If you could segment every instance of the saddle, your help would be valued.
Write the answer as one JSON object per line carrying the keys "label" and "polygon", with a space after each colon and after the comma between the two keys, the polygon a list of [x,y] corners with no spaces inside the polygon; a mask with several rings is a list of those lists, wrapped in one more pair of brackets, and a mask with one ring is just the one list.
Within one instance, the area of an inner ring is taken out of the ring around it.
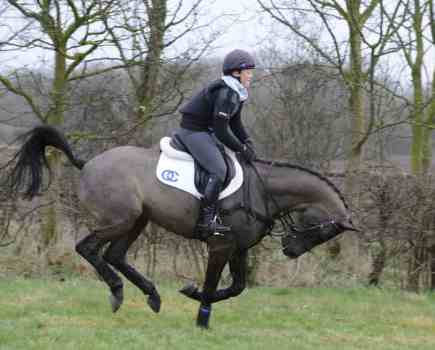
{"label": "saddle", "polygon": [[[160,148],[161,152],[156,171],[156,176],[161,183],[177,188],[190,193],[199,199],[202,198],[209,176],[208,172],[190,155],[187,149],[177,135],[173,135],[172,138],[168,137],[163,137],[160,142]],[[234,152],[223,146],[221,150],[227,166],[227,174],[219,199],[224,198],[237,191],[243,185],[243,170]]]}

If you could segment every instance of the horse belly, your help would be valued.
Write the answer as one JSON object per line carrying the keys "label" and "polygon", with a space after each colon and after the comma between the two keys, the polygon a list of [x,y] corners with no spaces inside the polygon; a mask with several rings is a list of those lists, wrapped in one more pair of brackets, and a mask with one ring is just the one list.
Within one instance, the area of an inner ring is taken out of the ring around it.
{"label": "horse belly", "polygon": [[150,220],[170,231],[185,237],[191,237],[195,226],[199,210],[199,201],[190,194],[174,188],[161,184],[154,176],[144,198],[144,204]]}

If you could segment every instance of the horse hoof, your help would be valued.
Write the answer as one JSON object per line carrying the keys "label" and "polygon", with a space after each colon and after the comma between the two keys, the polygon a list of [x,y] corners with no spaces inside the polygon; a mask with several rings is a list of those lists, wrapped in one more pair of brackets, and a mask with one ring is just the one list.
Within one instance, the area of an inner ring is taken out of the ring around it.
{"label": "horse hoof", "polygon": [[154,312],[157,313],[160,311],[161,303],[161,299],[158,293],[157,293],[149,295],[147,302],[147,303]]}
{"label": "horse hoof", "polygon": [[192,297],[196,292],[197,290],[197,286],[196,288],[193,284],[189,284],[183,287],[183,288],[179,290],[180,293],[188,297]]}
{"label": "horse hoof", "polygon": [[109,298],[111,305],[113,313],[117,312],[122,304],[123,302],[123,293],[121,288],[118,292],[117,290],[116,292],[111,294]]}

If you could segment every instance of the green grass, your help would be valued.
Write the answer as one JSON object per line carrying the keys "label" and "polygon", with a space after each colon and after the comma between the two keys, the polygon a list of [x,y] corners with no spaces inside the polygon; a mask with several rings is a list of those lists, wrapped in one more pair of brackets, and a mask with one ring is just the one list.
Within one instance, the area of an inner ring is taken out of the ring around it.
{"label": "green grass", "polygon": [[417,295],[391,290],[356,288],[344,289],[322,288],[297,288],[293,289],[261,288],[250,289],[237,298],[214,305],[210,331],[204,331],[194,326],[198,304],[178,294],[175,285],[159,286],[163,301],[161,313],[156,315],[148,308],[145,297],[134,287],[127,285],[124,304],[117,314],[112,314],[107,297],[109,292],[100,281],[76,279],[63,282],[39,279],[1,279],[0,284],[0,349],[75,349],[178,349],[225,349],[232,350],[251,349],[339,350],[346,349],[414,349],[418,350],[435,349],[435,296],[428,294]]}

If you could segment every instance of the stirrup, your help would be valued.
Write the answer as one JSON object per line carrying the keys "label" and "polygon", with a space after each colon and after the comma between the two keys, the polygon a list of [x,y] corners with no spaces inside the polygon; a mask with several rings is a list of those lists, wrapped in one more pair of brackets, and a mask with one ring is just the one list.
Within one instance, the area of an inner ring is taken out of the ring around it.
{"label": "stirrup", "polygon": [[211,231],[213,231],[213,235],[223,235],[224,232],[228,232],[232,229],[230,227],[223,224],[222,223],[220,217],[217,215],[216,215],[210,224]]}
{"label": "stirrup", "polygon": [[195,232],[199,239],[204,241],[211,236],[224,236],[226,232],[230,232],[231,228],[220,223],[220,218],[216,215],[210,222],[206,223],[197,223],[195,230]]}

